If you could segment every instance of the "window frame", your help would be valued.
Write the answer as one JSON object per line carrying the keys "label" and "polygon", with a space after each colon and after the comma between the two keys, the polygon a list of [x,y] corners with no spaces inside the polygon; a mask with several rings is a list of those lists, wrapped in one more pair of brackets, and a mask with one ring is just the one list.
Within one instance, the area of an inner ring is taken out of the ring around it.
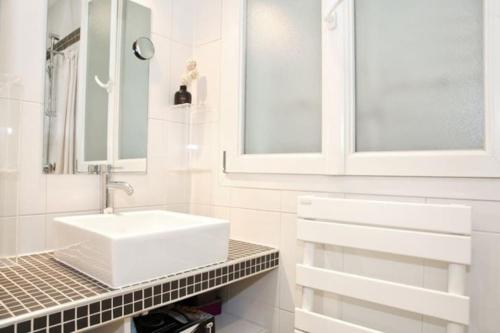
{"label": "window frame", "polygon": [[485,101],[485,150],[458,150],[424,151],[372,152],[355,152],[355,92],[354,9],[354,0],[344,0],[338,13],[345,29],[343,50],[336,50],[337,54],[347,53],[345,84],[347,88],[346,97],[346,135],[345,140],[346,144],[345,167],[346,175],[400,176],[462,177],[500,177],[500,115],[498,110],[500,103],[500,95],[494,91],[500,91],[500,62],[493,59],[500,59],[500,21],[498,17],[500,10],[500,0],[484,0],[483,16],[484,20],[484,79]]}
{"label": "window frame", "polygon": [[355,97],[354,0],[322,0],[322,63],[323,67],[322,86],[322,152],[315,154],[243,154],[243,133],[245,49],[246,0],[226,1],[223,7],[221,76],[221,147],[224,153],[224,172],[229,173],[339,175],[442,177],[464,177],[485,178],[500,177],[500,92],[500,74],[500,57],[500,0],[484,0],[484,30],[485,150],[478,150],[408,151],[386,152],[355,152]]}
{"label": "window frame", "polygon": [[[339,159],[342,137],[341,133],[342,123],[341,115],[335,112],[335,102],[337,93],[332,94],[335,79],[329,75],[322,75],[322,151],[317,153],[265,154],[245,154],[243,149],[244,141],[244,104],[246,56],[245,52],[246,42],[246,0],[227,1],[224,7],[222,32],[223,36],[222,69],[221,87],[222,93],[221,105],[223,130],[222,141],[222,150],[226,152],[225,159],[225,171],[233,173],[269,173],[292,174],[329,174],[342,172],[343,162]],[[334,41],[330,37],[328,29],[322,24],[322,73],[331,72],[341,64],[331,57]],[[327,9],[333,5],[334,0],[322,0],[321,20]]]}

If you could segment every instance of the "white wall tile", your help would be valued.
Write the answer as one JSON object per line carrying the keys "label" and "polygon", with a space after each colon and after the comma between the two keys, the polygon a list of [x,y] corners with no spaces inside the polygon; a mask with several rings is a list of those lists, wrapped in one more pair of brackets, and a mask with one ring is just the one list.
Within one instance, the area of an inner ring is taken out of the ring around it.
{"label": "white wall tile", "polygon": [[345,272],[389,281],[417,286],[423,286],[423,260],[418,258],[407,257],[361,250],[345,248],[343,251],[344,257],[343,267]]}
{"label": "white wall tile", "polygon": [[171,43],[169,39],[156,34],[152,34],[152,38],[155,48],[155,55],[150,61],[149,86],[149,117],[157,119],[168,119],[169,115],[170,107],[173,103],[170,92],[170,79]]}
{"label": "white wall tile", "polygon": [[18,209],[18,175],[10,173],[0,173],[0,217],[13,217],[17,215]]}
{"label": "white wall tile", "polygon": [[458,204],[472,207],[472,222],[473,230],[479,231],[500,233],[500,202],[490,201],[461,200],[451,199],[443,199],[429,198],[427,202],[438,204]]}
{"label": "white wall tile", "polygon": [[274,333],[279,332],[280,330],[280,310],[276,305],[273,309],[273,314],[271,332]]}
{"label": "white wall tile", "polygon": [[190,213],[190,207],[188,203],[184,204],[169,204],[164,207],[165,210],[170,211],[182,213]]}
{"label": "white wall tile", "polygon": [[197,170],[211,170],[213,163],[213,150],[214,146],[213,142],[214,133],[212,124],[191,124],[189,145],[193,145],[193,149],[189,150],[190,162],[190,168]]}
{"label": "white wall tile", "polygon": [[469,288],[471,296],[471,333],[497,333],[500,326],[500,317],[497,310],[500,309],[500,290],[499,286],[500,276],[500,262],[499,258],[500,248],[500,234],[495,234],[478,232],[474,232],[472,240],[472,263],[469,280]]}
{"label": "white wall tile", "polygon": [[172,32],[171,36],[175,41],[180,42],[187,44],[192,44],[194,36],[194,24],[195,6],[198,5],[194,0],[172,0]]}
{"label": "white wall tile", "polygon": [[279,333],[290,333],[294,332],[294,313],[288,311],[280,310],[279,315]]}
{"label": "white wall tile", "polygon": [[46,17],[47,9],[47,1],[34,1],[28,6],[23,1],[9,0],[3,0],[1,3],[0,13],[6,13],[0,16],[2,39],[3,47],[0,57],[0,73],[6,73],[18,75],[21,79],[22,89],[23,93],[21,99],[26,101],[43,103],[45,50]]}
{"label": "white wall tile", "polygon": [[98,210],[99,208],[99,191],[98,176],[92,175],[47,175],[47,213],[72,212]]}
{"label": "white wall tile", "polygon": [[4,99],[5,98],[0,97],[0,125],[2,129],[1,137],[2,141],[0,148],[0,169],[15,169],[18,165],[18,144],[19,132],[21,128],[20,124],[21,112],[21,102],[18,100],[14,100],[9,92],[12,79],[5,78],[0,72],[0,96],[3,92],[10,97]]}
{"label": "white wall tile", "polygon": [[401,196],[390,196],[386,195],[368,194],[364,194],[346,193],[345,196],[346,199],[357,199],[364,200],[387,201],[407,202],[414,203],[425,203],[426,199],[421,197]]}
{"label": "white wall tile", "polygon": [[447,322],[444,321],[439,319],[424,316],[422,326],[422,333],[447,333]]}
{"label": "white wall tile", "polygon": [[242,333],[266,333],[270,331],[255,324],[251,322],[229,314],[225,312],[221,315],[215,317],[216,327],[218,333],[235,333],[233,332]]}
{"label": "white wall tile", "polygon": [[167,122],[167,164],[166,166],[168,170],[187,170],[189,163],[187,147],[188,143],[188,128],[186,124],[173,122]]}
{"label": "white wall tile", "polygon": [[225,304],[225,312],[255,323],[271,331],[276,324],[279,314],[275,310],[278,306],[278,274],[276,269],[261,276],[253,277],[228,286],[228,298]]}
{"label": "white wall tile", "polygon": [[[342,271],[343,269],[343,249],[335,246],[322,245],[318,245],[315,252],[314,265],[327,269]],[[319,291],[315,291],[314,310],[332,317],[339,318],[341,314],[341,297],[331,293]],[[304,248],[303,247],[303,242],[299,242],[298,255],[298,260],[302,261]],[[296,301],[300,302],[302,290],[299,288],[297,292],[298,296]]]}
{"label": "white wall tile", "polygon": [[212,174],[209,172],[196,172],[191,175],[191,191],[190,202],[193,204],[198,204],[211,205],[211,197],[212,193],[211,188]]}
{"label": "white wall tile", "polygon": [[286,212],[293,213],[297,213],[297,204],[299,196],[309,195],[321,197],[342,198],[345,196],[341,193],[332,193],[310,192],[286,191],[282,191],[281,206],[281,211]]}
{"label": "white wall tile", "polygon": [[216,206],[212,206],[212,217],[217,218],[229,220],[230,218],[230,213],[231,209],[227,207]]}
{"label": "white wall tile", "polygon": [[191,194],[190,189],[191,177],[189,173],[183,172],[168,172],[165,174],[166,198],[166,202],[168,205],[175,204],[189,204]]}
{"label": "white wall tile", "polygon": [[167,133],[168,123],[165,121],[154,119],[149,119],[148,126],[148,158],[154,158],[152,159],[161,158],[165,158],[168,156],[167,151],[167,145],[168,135]]}
{"label": "white wall tile", "polygon": [[217,173],[214,173],[214,178],[212,192],[213,190],[213,197],[212,195],[213,204],[219,206],[230,206],[230,198],[231,188],[224,186],[220,185]]}
{"label": "white wall tile", "polygon": [[115,211],[116,213],[127,212],[134,212],[148,210],[165,210],[165,206],[161,205],[156,205],[158,206],[150,206],[138,207],[134,207],[116,208]]}
{"label": "white wall tile", "polygon": [[221,42],[218,41],[195,47],[193,58],[197,61],[199,73],[199,78],[193,83],[193,89],[196,100],[196,105],[199,106],[202,112],[209,113],[204,117],[209,121],[214,121],[218,119],[218,113],[220,106],[220,87],[221,73],[220,69],[221,63]]}
{"label": "white wall tile", "polygon": [[16,240],[17,224],[16,217],[4,217],[0,219],[0,257],[6,257],[13,256],[17,254],[17,244]]}
{"label": "white wall tile", "polygon": [[172,0],[151,0],[152,18],[151,26],[152,32],[160,35],[164,37],[171,37],[172,25]]}
{"label": "white wall tile", "polygon": [[261,244],[277,247],[279,247],[280,239],[280,226],[281,222],[279,213],[236,208],[231,208],[231,238]]}
{"label": "white wall tile", "polygon": [[275,211],[279,211],[281,206],[281,192],[273,190],[265,190],[242,188],[231,188],[230,205],[233,207],[245,208],[261,210]]}
{"label": "white wall tile", "polygon": [[383,332],[388,333],[421,333],[422,324],[420,315],[391,308],[368,303],[352,299],[343,298],[342,309],[342,319],[347,321],[353,323]]}
{"label": "white wall tile", "polygon": [[42,145],[43,137],[42,133],[43,129],[42,105],[35,103],[26,103],[21,104],[21,136],[20,141],[21,145],[20,152],[20,210],[21,214],[25,215],[46,213],[46,177],[42,172]]}
{"label": "white wall tile", "polygon": [[296,215],[292,214],[281,214],[281,228],[280,251],[280,281],[279,285],[280,291],[280,308],[292,312],[294,311],[295,307],[299,305],[297,302],[298,298],[298,288],[295,283],[295,276],[296,264],[300,261],[301,255],[299,255],[298,243],[296,239],[296,234],[297,230],[296,225]]}
{"label": "white wall tile", "polygon": [[195,28],[194,41],[195,45],[201,44],[216,40],[221,38],[221,24],[222,4],[222,0],[204,0],[202,1],[198,1],[196,6],[195,23]]}
{"label": "white wall tile", "polygon": [[423,270],[424,270],[423,281],[423,286],[431,289],[443,291],[447,291],[448,281],[448,264],[443,262],[427,260],[423,260],[424,265]]}
{"label": "white wall tile", "polygon": [[212,207],[211,205],[195,204],[190,204],[190,208],[189,213],[195,215],[210,217],[212,217]]}
{"label": "white wall tile", "polygon": [[19,219],[18,230],[18,254],[27,254],[39,252],[46,250],[46,228],[45,215],[33,215],[31,216],[23,216]]}
{"label": "white wall tile", "polygon": [[166,160],[161,158],[149,158],[147,174],[117,174],[113,176],[115,180],[128,182],[130,184],[134,187],[134,193],[129,195],[123,191],[118,190],[114,191],[114,199],[115,207],[120,207],[118,208],[164,205],[167,203],[167,188],[165,180],[165,170]]}

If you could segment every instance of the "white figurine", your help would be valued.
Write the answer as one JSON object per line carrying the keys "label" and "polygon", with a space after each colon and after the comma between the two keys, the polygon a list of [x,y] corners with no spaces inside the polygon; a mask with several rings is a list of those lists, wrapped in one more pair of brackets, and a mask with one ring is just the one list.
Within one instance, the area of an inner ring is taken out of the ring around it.
{"label": "white figurine", "polygon": [[187,64],[186,69],[187,69],[186,73],[182,76],[181,80],[183,85],[188,85],[193,81],[197,79],[199,74],[197,70],[197,65],[196,61],[192,60],[189,60]]}

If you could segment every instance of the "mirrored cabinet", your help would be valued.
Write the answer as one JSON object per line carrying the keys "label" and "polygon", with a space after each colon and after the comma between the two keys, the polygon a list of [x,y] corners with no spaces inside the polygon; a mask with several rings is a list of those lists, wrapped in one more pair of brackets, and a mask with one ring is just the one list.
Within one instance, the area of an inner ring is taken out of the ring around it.
{"label": "mirrored cabinet", "polygon": [[66,174],[91,171],[96,164],[113,164],[118,172],[145,172],[147,164],[147,147],[149,83],[149,61],[154,55],[155,50],[150,38],[151,32],[151,9],[131,0],[111,0],[71,1],[58,0],[49,2],[47,34],[43,169],[45,173]]}

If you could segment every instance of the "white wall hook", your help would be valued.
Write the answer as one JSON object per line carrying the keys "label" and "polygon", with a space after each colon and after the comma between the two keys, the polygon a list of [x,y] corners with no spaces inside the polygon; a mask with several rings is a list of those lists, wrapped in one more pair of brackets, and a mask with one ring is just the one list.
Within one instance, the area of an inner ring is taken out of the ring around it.
{"label": "white wall hook", "polygon": [[336,11],[342,2],[344,0],[337,0],[333,5],[324,18],[324,21],[327,25],[329,30],[333,30],[336,29],[337,25],[337,15]]}
{"label": "white wall hook", "polygon": [[106,90],[108,94],[111,92],[112,88],[112,81],[110,80],[107,81],[109,82],[104,83],[101,81],[97,75],[95,75],[94,78],[95,82],[102,88]]}
{"label": "white wall hook", "polygon": [[331,12],[324,18],[324,22],[326,23],[329,30],[335,30],[337,26],[337,16],[336,12]]}

